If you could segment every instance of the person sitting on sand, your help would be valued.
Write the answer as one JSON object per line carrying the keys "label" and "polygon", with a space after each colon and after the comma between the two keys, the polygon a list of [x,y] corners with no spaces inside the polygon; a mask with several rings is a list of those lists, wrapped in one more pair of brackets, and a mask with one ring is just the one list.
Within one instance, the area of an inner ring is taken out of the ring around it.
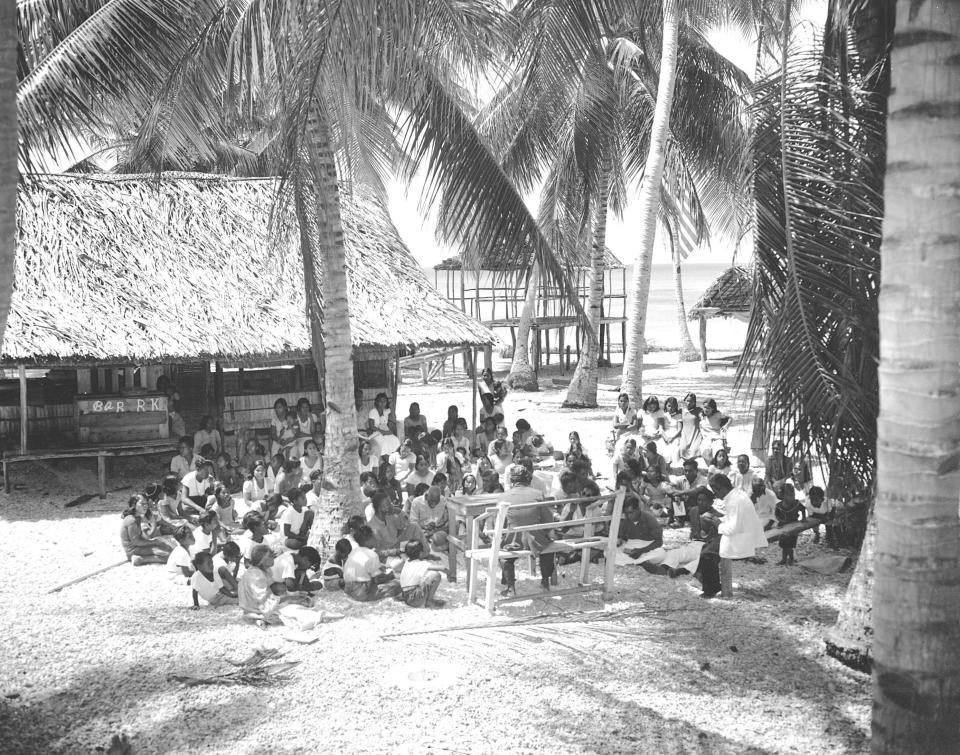
{"label": "person sitting on sand", "polygon": [[623,517],[619,525],[617,540],[618,547],[631,559],[637,559],[646,553],[654,550],[663,546],[663,527],[655,515],[642,507],[639,498],[632,496],[627,496],[623,504]]}
{"label": "person sitting on sand", "polygon": [[686,459],[700,457],[702,442],[702,437],[700,426],[702,410],[697,404],[697,395],[689,392],[684,398],[681,412],[682,428],[679,451],[681,458]]}
{"label": "person sitting on sand", "polygon": [[253,465],[249,477],[244,483],[242,490],[243,500],[249,510],[258,509],[263,501],[272,490],[269,483],[266,478],[267,463],[262,460],[256,460]]}
{"label": "person sitting on sand", "polygon": [[350,553],[354,547],[350,539],[342,538],[335,543],[334,551],[324,565],[322,571],[323,585],[325,590],[334,590],[343,589],[344,585],[343,572],[343,567]]}
{"label": "person sitting on sand", "polygon": [[467,474],[463,476],[462,483],[462,495],[467,496],[472,496],[478,494],[478,484],[476,476],[472,474]]}
{"label": "person sitting on sand", "polygon": [[276,478],[273,492],[285,497],[293,490],[299,487],[301,478],[300,463],[299,458],[293,458],[284,462],[282,472],[279,473]]}
{"label": "person sitting on sand", "polygon": [[715,453],[712,461],[708,467],[707,473],[708,478],[714,474],[722,474],[729,477],[733,473],[734,469],[731,464],[727,450],[723,448],[719,448]]}
{"label": "person sitting on sand", "polygon": [[197,553],[205,551],[213,555],[217,550],[220,544],[224,539],[217,514],[213,510],[208,510],[198,518],[198,526],[194,531],[194,543],[190,549],[190,555],[195,557]]}
{"label": "person sitting on sand", "polygon": [[300,461],[301,484],[310,482],[311,474],[315,471],[322,470],[324,461],[320,452],[320,448],[313,438],[309,438],[303,441],[303,454]]}
{"label": "person sitting on sand", "polygon": [[241,565],[242,557],[238,543],[231,541],[227,541],[223,545],[219,553],[213,555],[213,563],[215,571],[218,573],[224,586],[228,587],[236,593],[237,587],[237,578]]}
{"label": "person sitting on sand", "polygon": [[374,454],[377,458],[378,465],[381,456],[392,454],[399,448],[400,442],[397,435],[396,422],[391,410],[389,398],[385,392],[381,392],[376,395],[373,408],[368,412],[367,423],[368,440],[374,447]]}
{"label": "person sitting on sand", "polygon": [[201,551],[193,557],[193,566],[195,570],[191,576],[189,583],[192,589],[193,610],[197,610],[200,606],[199,599],[202,598],[206,604],[214,607],[224,605],[237,604],[238,600],[236,590],[225,584],[220,574],[214,567],[213,556],[207,551]]}
{"label": "person sitting on sand", "polygon": [[166,525],[165,529],[169,529],[171,534],[173,530],[184,524],[196,524],[198,512],[191,506],[188,510],[178,498],[180,487],[180,481],[176,475],[166,475],[161,484],[161,497],[158,502],[158,516]]}
{"label": "person sitting on sand", "polygon": [[228,531],[240,529],[240,523],[236,517],[236,512],[234,504],[234,500],[227,487],[222,484],[218,484],[214,489],[213,494],[208,497],[206,506],[207,510],[215,513],[221,526]]}
{"label": "person sitting on sand", "polygon": [[201,418],[200,427],[194,435],[193,439],[194,449],[202,449],[208,445],[213,448],[214,456],[223,450],[222,440],[219,432],[216,428],[212,416],[206,415]]}
{"label": "person sitting on sand", "polygon": [[413,449],[415,441],[410,438],[406,438],[397,451],[389,455],[388,460],[395,470],[396,476],[399,481],[404,482],[406,477],[414,468],[417,460],[417,456]]}
{"label": "person sitting on sand", "polygon": [[403,600],[408,606],[415,608],[442,608],[446,603],[435,598],[441,579],[441,572],[446,572],[446,568],[436,563],[425,559],[422,545],[417,542],[410,542],[404,547],[405,561],[399,577],[399,583]]}
{"label": "person sitting on sand", "polygon": [[489,418],[493,419],[497,427],[503,424],[504,411],[502,405],[496,402],[495,398],[489,394],[483,394],[481,397],[481,405],[478,413],[479,419],[482,422]]}
{"label": "person sitting on sand", "polygon": [[192,437],[185,435],[179,438],[178,453],[171,461],[169,466],[170,472],[180,479],[189,472],[194,471],[196,467],[196,458],[194,452],[194,443]]}
{"label": "person sitting on sand", "polygon": [[314,512],[306,507],[306,497],[304,492],[298,488],[293,488],[288,495],[290,505],[286,507],[278,520],[279,528],[284,539],[285,547],[291,550],[297,550],[305,546],[314,520]]}
{"label": "person sitting on sand", "polygon": [[405,486],[408,497],[413,496],[417,485],[424,484],[430,485],[433,481],[435,473],[429,469],[429,464],[425,456],[419,455],[416,459],[413,471],[409,473],[404,481]]}
{"label": "person sitting on sand", "polygon": [[729,474],[731,481],[735,489],[738,489],[750,495],[752,493],[754,480],[758,479],[750,467],[750,457],[744,453],[737,456],[736,469]]}
{"label": "person sitting on sand", "polygon": [[367,523],[374,535],[373,546],[382,557],[399,560],[407,541],[416,541],[421,543],[425,550],[429,551],[429,543],[421,528],[410,520],[408,516],[392,507],[386,494],[379,490],[372,496],[373,516]]}
{"label": "person sitting on sand", "polygon": [[392,571],[387,570],[381,563],[378,554],[373,548],[375,542],[374,533],[368,525],[362,525],[356,532],[357,547],[352,548],[343,566],[344,592],[353,599],[362,602],[373,602],[401,594],[401,588]]}
{"label": "person sitting on sand", "polygon": [[765,466],[765,482],[773,491],[774,495],[780,496],[783,484],[790,478],[792,471],[792,461],[784,454],[784,444],[782,440],[773,440],[772,449]]}
{"label": "person sitting on sand", "polygon": [[419,526],[423,533],[434,549],[439,550],[445,549],[447,545],[448,514],[446,502],[443,498],[441,489],[435,485],[431,485],[422,497],[415,498],[411,502],[409,519],[411,523]]}
{"label": "person sitting on sand", "polygon": [[554,449],[552,444],[544,438],[541,434],[534,432],[529,438],[529,445],[532,450],[535,461],[541,461],[545,459],[552,459],[554,454]]}
{"label": "person sitting on sand", "polygon": [[416,402],[412,402],[409,407],[409,412],[408,416],[404,418],[403,423],[404,438],[409,439],[418,437],[420,433],[430,432],[427,419],[421,412],[420,405]]}
{"label": "person sitting on sand", "polygon": [[309,595],[313,595],[323,589],[322,583],[314,577],[320,576],[321,560],[319,552],[310,546],[304,546],[295,552],[289,551],[275,557],[275,561],[272,571],[273,577],[276,582],[282,582],[287,592],[291,594],[299,592]]}
{"label": "person sitting on sand", "polygon": [[455,424],[454,431],[450,437],[454,444],[454,449],[462,458],[465,464],[470,457],[470,453],[473,447],[473,433],[469,430],[466,418],[460,417]]}
{"label": "person sitting on sand", "polygon": [[128,560],[135,566],[156,563],[166,563],[173,548],[166,539],[145,536],[143,530],[143,523],[149,513],[149,506],[146,498],[141,495],[131,496],[126,507],[122,514],[121,537],[121,543]]}
{"label": "person sitting on sand", "polygon": [[668,495],[672,490],[668,483],[662,478],[659,467],[654,466],[647,468],[644,473],[645,481],[639,486],[639,496],[644,507],[655,512],[665,512],[668,518],[668,527],[678,527],[681,523],[677,521],[676,507],[672,506]]}
{"label": "person sitting on sand", "polygon": [[616,480],[621,472],[629,471],[629,465],[631,461],[636,461],[640,463],[641,470],[645,469],[646,465],[645,460],[642,460],[637,451],[637,442],[635,438],[627,437],[620,447],[620,453],[613,458],[611,470],[611,478]]}
{"label": "person sitting on sand", "polygon": [[252,550],[256,545],[264,544],[269,532],[264,515],[257,511],[251,511],[245,514],[242,521],[244,531],[236,540],[244,560],[245,566],[249,569]]}
{"label": "person sitting on sand", "polygon": [[241,577],[238,587],[239,604],[246,619],[255,621],[261,625],[281,623],[302,631],[313,629],[318,623],[340,619],[342,615],[306,607],[313,600],[302,593],[288,594],[283,584],[274,581],[272,571],[275,556],[268,545],[258,544],[252,549],[250,557],[251,566]]}
{"label": "person sitting on sand", "polygon": [[671,473],[681,464],[681,456],[680,452],[683,427],[683,420],[677,399],[671,396],[664,401],[664,424],[661,434],[661,441],[662,452],[667,461]]}
{"label": "person sitting on sand", "polygon": [[176,582],[186,584],[194,572],[193,561],[190,551],[195,543],[195,539],[191,528],[187,525],[182,525],[174,534],[177,545],[170,553],[166,562],[167,570]]}
{"label": "person sitting on sand", "polygon": [[181,501],[191,501],[200,513],[204,510],[209,496],[212,492],[215,481],[212,475],[212,464],[205,460],[199,462],[195,470],[186,474],[181,480]]}
{"label": "person sitting on sand", "polygon": [[772,491],[766,485],[764,480],[755,479],[752,484],[751,497],[758,517],[765,531],[773,527],[776,522],[776,517],[775,512],[777,500]]}
{"label": "person sitting on sand", "polygon": [[699,534],[699,528],[700,512],[697,507],[697,498],[700,492],[708,489],[708,480],[706,476],[701,474],[696,459],[684,459],[683,466],[683,475],[670,478],[671,496],[675,517],[687,516],[690,522],[692,539],[696,539]]}

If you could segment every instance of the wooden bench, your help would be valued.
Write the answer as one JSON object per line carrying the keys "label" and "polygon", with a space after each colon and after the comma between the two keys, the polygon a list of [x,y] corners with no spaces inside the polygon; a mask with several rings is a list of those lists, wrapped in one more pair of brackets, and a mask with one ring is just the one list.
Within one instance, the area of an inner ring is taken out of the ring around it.
{"label": "wooden bench", "polygon": [[[504,536],[519,533],[583,527],[583,535],[578,537],[562,537],[551,542],[541,553],[557,553],[581,550],[579,579],[577,587],[554,591],[550,595],[563,595],[602,590],[603,598],[607,598],[613,585],[616,561],[617,537],[625,492],[621,491],[597,498],[574,498],[525,503],[498,502],[473,519],[469,535],[470,548],[465,551],[469,573],[468,594],[470,603],[476,602],[478,591],[478,573],[484,562],[487,575],[483,604],[492,616],[498,604],[530,599],[530,594],[497,598],[496,593],[497,575],[500,559],[531,557],[535,554],[529,550],[506,550],[501,548]],[[545,507],[553,508],[582,502],[612,504],[610,514],[600,513],[586,518],[532,525],[510,526],[507,521],[509,512],[522,508]],[[590,549],[603,549],[605,558],[603,582],[595,583],[589,581]],[[480,534],[489,520],[494,520],[490,547],[481,547]],[[607,536],[593,536],[595,524],[609,524]]]}
{"label": "wooden bench", "polygon": [[9,465],[20,462],[58,459],[97,458],[99,493],[101,499],[106,498],[107,458],[177,452],[178,439],[164,439],[103,445],[105,446],[36,450],[24,454],[7,452],[3,454],[2,461],[4,490],[7,494],[11,492]]}

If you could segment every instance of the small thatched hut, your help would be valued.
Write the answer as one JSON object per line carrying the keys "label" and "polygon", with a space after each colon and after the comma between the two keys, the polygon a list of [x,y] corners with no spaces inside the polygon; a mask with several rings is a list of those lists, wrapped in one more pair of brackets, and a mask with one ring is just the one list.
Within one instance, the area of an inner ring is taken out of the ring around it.
{"label": "small thatched hut", "polygon": [[[68,435],[76,430],[76,397],[134,394],[155,388],[158,375],[167,374],[179,388],[186,412],[222,414],[225,428],[266,425],[275,397],[320,399],[320,383],[311,357],[299,241],[295,221],[274,209],[277,184],[274,179],[237,179],[193,174],[157,177],[104,175],[34,176],[21,189],[18,210],[19,239],[12,306],[0,354],[0,365],[19,368],[22,389],[27,369],[44,369],[46,379],[31,382],[18,407],[9,402],[15,383],[0,393],[0,436],[27,435],[19,417],[27,414],[31,433]],[[420,347],[487,346],[496,340],[491,331],[453,306],[431,286],[378,202],[354,193],[341,197],[358,403],[369,404],[378,390],[394,395],[395,377],[391,364],[401,351]]]}
{"label": "small thatched hut", "polygon": [[[516,329],[523,307],[530,266],[505,270],[492,259],[480,259],[479,265],[466,262],[461,254],[446,259],[434,266],[434,286],[464,311],[492,328],[508,328],[515,346]],[[581,335],[573,309],[560,291],[541,280],[537,300],[537,309],[533,323],[535,351],[533,357],[537,367],[541,350],[545,349],[548,364],[550,359],[550,330],[557,330],[555,342],[558,353],[563,353],[565,332],[572,327],[578,358],[580,353]],[[620,346],[625,342],[626,302],[626,274],[624,264],[606,247],[605,252],[604,294],[601,304],[602,319],[600,332],[601,356],[605,348],[608,361],[614,325],[620,324]],[[586,251],[576,266],[574,283],[580,299],[585,308],[589,294],[590,255]],[[541,345],[541,332],[546,343]]]}
{"label": "small thatched hut", "polygon": [[688,320],[699,319],[701,362],[702,370],[707,371],[706,321],[710,318],[733,318],[743,321],[749,320],[753,299],[752,279],[750,271],[743,267],[735,266],[729,268],[711,284],[688,313]]}

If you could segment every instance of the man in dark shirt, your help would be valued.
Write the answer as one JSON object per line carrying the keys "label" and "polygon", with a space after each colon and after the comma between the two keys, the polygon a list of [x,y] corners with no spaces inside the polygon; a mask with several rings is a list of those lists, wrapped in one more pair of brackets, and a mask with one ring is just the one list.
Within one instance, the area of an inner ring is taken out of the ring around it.
{"label": "man in dark shirt", "polygon": [[631,496],[625,500],[623,510],[623,518],[620,523],[618,533],[618,546],[629,540],[638,540],[649,541],[648,545],[641,548],[628,550],[624,553],[631,558],[635,559],[648,552],[663,546],[662,532],[663,528],[657,517],[650,512],[642,509],[638,498]]}

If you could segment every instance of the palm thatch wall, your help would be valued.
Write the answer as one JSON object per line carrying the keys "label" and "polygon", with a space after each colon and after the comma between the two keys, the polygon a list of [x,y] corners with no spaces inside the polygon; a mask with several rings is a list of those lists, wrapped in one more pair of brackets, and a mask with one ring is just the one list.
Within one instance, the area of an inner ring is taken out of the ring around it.
{"label": "palm thatch wall", "polygon": [[[475,269],[473,265],[465,261],[464,256],[459,254],[447,258],[434,266],[434,270],[462,270],[466,264],[467,269],[471,270]],[[624,267],[623,263],[613,254],[609,247],[604,248],[604,266],[606,270],[620,269]],[[480,270],[502,270],[501,266],[492,259],[485,258],[480,260]],[[581,250],[581,257],[577,261],[577,267],[582,268],[590,267],[589,249]],[[528,265],[521,269],[525,270],[530,267]]]}
{"label": "palm thatch wall", "polygon": [[753,296],[751,273],[745,268],[737,266],[730,267],[710,285],[693,307],[689,310],[688,319],[693,320],[702,317],[708,318],[717,317],[732,317],[744,321],[748,320],[752,308]]}
{"label": "palm thatch wall", "polygon": [[[47,364],[148,363],[208,360],[247,362],[302,358],[309,354],[310,338],[306,318],[300,250],[295,222],[285,212],[274,212],[277,183],[274,179],[241,179],[196,175],[166,176],[46,175],[30,177],[20,192],[18,207],[19,240],[12,306],[0,354],[1,362]],[[443,347],[491,344],[497,340],[491,331],[453,306],[430,285],[379,203],[356,193],[342,197],[351,326],[355,349],[381,350],[415,346]]]}

